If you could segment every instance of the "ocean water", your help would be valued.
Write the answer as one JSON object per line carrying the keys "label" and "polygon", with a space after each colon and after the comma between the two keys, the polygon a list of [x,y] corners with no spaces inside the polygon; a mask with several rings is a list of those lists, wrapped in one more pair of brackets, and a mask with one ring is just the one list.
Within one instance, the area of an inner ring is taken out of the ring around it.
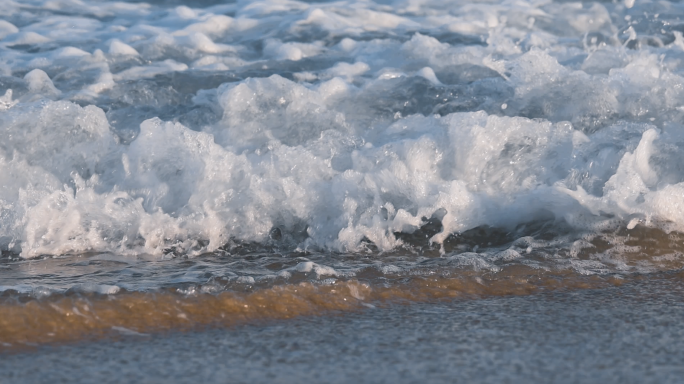
{"label": "ocean water", "polygon": [[[598,318],[665,311],[673,323],[682,309],[657,304],[669,290],[678,290],[684,248],[684,4],[667,0],[581,1],[549,0],[203,1],[3,0],[0,4],[0,348],[21,372],[64,347],[76,356],[137,348],[168,352],[172,341],[196,350],[213,338],[247,338],[271,331],[270,347],[309,342],[323,332],[357,320],[369,329],[382,327],[388,317],[405,317],[388,338],[412,333],[412,326],[463,318],[460,307],[504,317],[547,303],[557,314],[541,314],[535,324],[571,344],[547,346],[578,366],[587,360],[571,346],[575,328],[562,326],[566,295],[583,298],[576,308],[609,303],[600,316],[588,312],[577,321],[598,325]],[[493,340],[438,328],[445,334],[435,351],[446,351],[457,340],[481,358],[504,359],[490,350]],[[667,381],[673,371],[647,371],[636,365],[610,371]],[[392,361],[420,374],[429,356],[396,355]],[[640,334],[634,340],[654,340],[664,334],[681,344],[674,323],[668,325]],[[620,356],[613,348],[598,348],[612,339],[598,336],[585,342],[605,352],[605,362]],[[331,364],[326,381],[342,381],[350,366]],[[520,361],[544,363],[540,350],[524,350]],[[513,320],[472,331],[497,332],[514,327]],[[657,303],[621,300],[631,289]],[[388,363],[381,349],[363,361]],[[3,379],[39,380],[14,371]],[[643,354],[650,367],[659,355],[655,349]],[[509,380],[543,379],[520,373]],[[569,367],[552,360],[549,365],[565,372]],[[486,380],[490,376],[465,375],[464,380]],[[576,371],[566,381],[585,381]],[[660,348],[658,343],[640,342],[646,348]],[[236,369],[251,366],[235,358]],[[285,372],[284,368],[249,375]]]}

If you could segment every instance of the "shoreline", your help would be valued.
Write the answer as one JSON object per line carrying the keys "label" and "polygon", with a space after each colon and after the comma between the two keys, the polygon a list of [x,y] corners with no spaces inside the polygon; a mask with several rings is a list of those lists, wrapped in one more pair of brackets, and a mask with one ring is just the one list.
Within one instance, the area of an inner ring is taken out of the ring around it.
{"label": "shoreline", "polygon": [[684,334],[677,322],[684,314],[682,277],[670,276],[663,278],[643,278],[618,286],[583,290],[546,292],[536,295],[393,305],[335,315],[313,316],[219,329],[153,334],[148,337],[122,336],[118,339],[44,347],[34,352],[4,355],[0,362],[0,378],[16,383],[44,383],[65,380],[76,383],[97,381],[103,383],[133,380],[149,383],[224,382],[264,382],[293,383],[308,380],[333,383],[360,382],[415,383],[427,380],[434,383],[461,382],[481,383],[506,382],[599,383],[603,382],[646,383],[675,383],[684,371],[679,363],[684,357]]}

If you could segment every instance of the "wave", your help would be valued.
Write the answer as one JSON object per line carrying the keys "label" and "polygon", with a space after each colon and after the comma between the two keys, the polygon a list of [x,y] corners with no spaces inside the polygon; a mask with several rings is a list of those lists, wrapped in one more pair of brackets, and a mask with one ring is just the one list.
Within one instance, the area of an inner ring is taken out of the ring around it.
{"label": "wave", "polygon": [[406,245],[412,234],[429,234],[429,243],[442,247],[449,238],[479,227],[512,228],[527,223],[553,221],[582,232],[641,225],[670,231],[683,229],[682,113],[682,34],[673,26],[682,6],[672,3],[484,4],[427,2],[419,9],[398,1],[393,11],[381,4],[239,2],[228,4],[203,3],[197,7],[102,2],[86,6],[68,2],[56,13],[51,2],[37,0],[24,4],[5,2],[0,30],[0,89],[6,92],[0,101],[0,249],[25,258],[91,252],[158,255],[174,251],[192,256],[250,242],[292,251],[358,252],[370,244],[383,253]]}

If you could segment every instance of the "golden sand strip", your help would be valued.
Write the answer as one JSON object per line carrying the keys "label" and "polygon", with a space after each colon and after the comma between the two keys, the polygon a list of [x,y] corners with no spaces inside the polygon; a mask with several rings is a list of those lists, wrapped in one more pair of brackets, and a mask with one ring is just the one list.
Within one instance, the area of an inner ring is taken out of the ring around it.
{"label": "golden sand strip", "polygon": [[468,298],[510,295],[525,295],[544,290],[595,288],[619,284],[625,280],[581,275],[569,272],[562,274],[549,274],[519,266],[496,274],[464,274],[458,277],[413,278],[409,281],[388,286],[379,284],[372,285],[356,281],[339,281],[331,285],[305,283],[276,286],[248,293],[226,292],[210,294],[183,295],[173,292],[151,293],[134,292],[108,296],[62,296],[22,303],[7,301],[0,305],[0,350],[15,350],[38,344],[68,342],[109,336],[117,332],[140,333],[158,332],[168,330],[184,330],[205,326],[229,326],[263,320],[274,320],[321,314],[328,312],[357,310],[369,305],[381,305],[392,302],[417,302],[453,298]]}

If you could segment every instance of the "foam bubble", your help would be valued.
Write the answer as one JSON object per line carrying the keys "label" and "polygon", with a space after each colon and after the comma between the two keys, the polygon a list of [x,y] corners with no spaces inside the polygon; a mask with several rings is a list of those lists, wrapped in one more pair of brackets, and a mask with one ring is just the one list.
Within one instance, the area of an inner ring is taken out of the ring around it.
{"label": "foam bubble", "polygon": [[16,26],[9,22],[4,20],[0,20],[0,39],[2,39],[9,35],[19,32],[19,30]]}
{"label": "foam bubble", "polygon": [[119,40],[115,39],[110,42],[109,49],[109,54],[114,55],[137,55],[139,54],[135,49]]}

